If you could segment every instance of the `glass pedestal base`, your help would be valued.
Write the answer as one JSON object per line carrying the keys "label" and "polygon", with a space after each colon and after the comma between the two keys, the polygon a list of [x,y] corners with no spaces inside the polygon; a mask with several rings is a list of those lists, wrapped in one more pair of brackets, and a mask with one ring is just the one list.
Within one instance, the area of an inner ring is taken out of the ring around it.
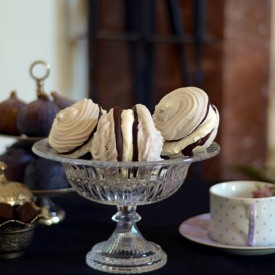
{"label": "glass pedestal base", "polygon": [[129,274],[130,273],[140,273],[154,270],[162,267],[167,261],[166,253],[162,250],[160,246],[152,242],[147,241],[140,232],[136,224],[141,218],[139,214],[135,211],[137,207],[133,206],[126,206],[122,207],[118,207],[118,211],[112,218],[112,220],[117,222],[116,229],[107,241],[99,243],[93,246],[92,250],[86,255],[86,263],[91,267],[98,270],[111,273]]}
{"label": "glass pedestal base", "polygon": [[138,255],[114,255],[103,252],[106,246],[106,242],[102,242],[93,246],[92,250],[87,254],[86,258],[86,262],[89,266],[93,268],[104,272],[125,274],[140,273],[152,271],[160,268],[164,266],[167,261],[167,257],[166,253],[162,250],[160,246],[156,244],[151,242],[147,242],[147,244],[151,249],[146,253]]}

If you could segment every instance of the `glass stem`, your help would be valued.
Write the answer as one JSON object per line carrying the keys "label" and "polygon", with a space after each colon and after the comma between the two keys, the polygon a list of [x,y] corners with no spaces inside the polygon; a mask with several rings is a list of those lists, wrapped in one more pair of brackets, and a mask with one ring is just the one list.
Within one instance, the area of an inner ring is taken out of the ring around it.
{"label": "glass stem", "polygon": [[113,215],[112,220],[117,222],[117,225],[113,233],[109,239],[105,243],[105,247],[104,249],[106,254],[114,254],[118,256],[126,255],[130,255],[134,256],[147,254],[151,249],[150,245],[143,237],[135,223],[141,219],[140,215],[136,211],[136,206],[119,206],[117,213]]}
{"label": "glass stem", "polygon": [[143,238],[139,230],[136,225],[136,221],[137,222],[141,220],[141,216],[136,212],[136,206],[118,206],[118,210],[117,212],[112,218],[113,221],[117,222],[117,226],[113,234],[119,234],[121,237],[123,233],[126,239],[131,238],[135,235],[135,238],[139,238],[143,239]]}
{"label": "glass stem", "polygon": [[118,206],[118,210],[116,214],[114,216],[113,214],[112,220],[116,222],[121,226],[129,229],[137,222],[141,220],[141,216],[136,212],[136,206]]}

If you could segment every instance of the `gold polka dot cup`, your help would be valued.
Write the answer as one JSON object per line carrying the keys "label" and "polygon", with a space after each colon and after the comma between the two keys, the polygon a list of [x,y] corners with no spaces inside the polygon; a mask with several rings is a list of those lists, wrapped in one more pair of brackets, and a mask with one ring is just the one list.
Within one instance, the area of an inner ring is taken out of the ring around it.
{"label": "gold polka dot cup", "polygon": [[247,246],[275,246],[275,185],[267,183],[254,181],[230,181],[228,182],[219,183],[210,187],[210,208],[211,220],[209,230],[210,238],[215,241],[226,245]]}

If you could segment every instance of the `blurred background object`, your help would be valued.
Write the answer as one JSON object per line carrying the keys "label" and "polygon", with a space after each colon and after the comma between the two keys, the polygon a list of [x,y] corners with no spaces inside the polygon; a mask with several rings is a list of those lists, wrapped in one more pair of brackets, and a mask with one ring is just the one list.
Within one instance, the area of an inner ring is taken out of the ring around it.
{"label": "blurred background object", "polygon": [[[9,96],[11,90],[17,90],[18,96],[28,103],[32,101],[36,98],[36,85],[29,73],[29,67],[33,61],[42,59],[47,61],[51,67],[51,74],[45,85],[45,89],[48,93],[52,91],[57,91],[61,94],[74,99],[79,99],[87,96],[87,58],[86,41],[79,40],[75,37],[77,32],[85,30],[87,25],[86,12],[86,1],[70,0],[27,0],[23,2],[19,2],[15,0],[0,2],[0,33],[1,37],[0,54],[0,72],[2,80],[0,84],[0,102]],[[5,152],[5,147],[12,144],[15,140],[7,139],[0,139],[0,152]]]}

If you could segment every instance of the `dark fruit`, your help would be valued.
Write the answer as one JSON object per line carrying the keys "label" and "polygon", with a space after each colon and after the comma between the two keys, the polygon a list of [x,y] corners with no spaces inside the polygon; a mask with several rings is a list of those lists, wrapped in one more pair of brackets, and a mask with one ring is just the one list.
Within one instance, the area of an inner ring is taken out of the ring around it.
{"label": "dark fruit", "polygon": [[72,105],[77,101],[75,101],[70,99],[62,96],[57,93],[58,92],[53,91],[52,93],[51,91],[51,95],[53,98],[54,103],[61,109],[63,109]]}
{"label": "dark fruit", "polygon": [[6,177],[9,181],[23,182],[24,177],[25,169],[28,163],[36,157],[31,153],[31,151],[23,149],[24,148],[17,147],[14,145],[8,148],[7,148],[6,152],[1,155],[0,156],[0,161],[6,163],[7,167],[4,172]]}
{"label": "dark fruit", "polygon": [[37,137],[47,137],[49,133],[54,119],[56,115],[61,109],[51,100],[47,94],[43,93],[39,93],[37,100],[34,101],[25,106],[18,114],[17,119],[17,125],[20,131],[24,134],[28,136]]}
{"label": "dark fruit", "polygon": [[20,131],[17,126],[17,118],[18,112],[24,108],[27,104],[19,99],[18,98],[16,92],[17,91],[12,91],[10,95],[10,98],[0,103],[0,132],[4,134],[11,135],[21,135]]}
{"label": "dark fruit", "polygon": [[27,151],[31,154],[32,154],[32,147],[34,143],[37,140],[31,140],[25,139],[27,140],[21,140],[16,142],[12,144],[9,148],[21,148]]}
{"label": "dark fruit", "polygon": [[28,164],[25,170],[24,182],[30,189],[35,190],[50,190],[55,189],[68,188],[69,184],[65,175],[64,169],[61,163],[56,162],[41,158],[37,158]]}

